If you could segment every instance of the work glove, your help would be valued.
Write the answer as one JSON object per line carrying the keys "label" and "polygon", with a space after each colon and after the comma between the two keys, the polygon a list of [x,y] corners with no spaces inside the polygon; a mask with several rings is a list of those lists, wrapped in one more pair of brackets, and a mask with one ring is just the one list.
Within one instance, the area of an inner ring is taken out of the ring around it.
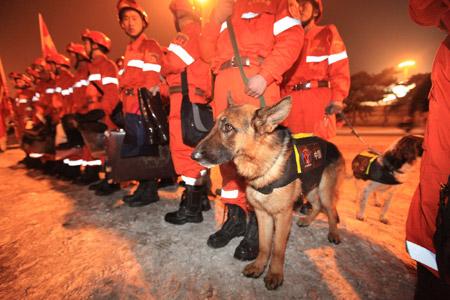
{"label": "work glove", "polygon": [[329,115],[338,114],[342,112],[344,107],[344,106],[342,102],[335,101],[331,101],[329,105],[325,108],[325,114]]}

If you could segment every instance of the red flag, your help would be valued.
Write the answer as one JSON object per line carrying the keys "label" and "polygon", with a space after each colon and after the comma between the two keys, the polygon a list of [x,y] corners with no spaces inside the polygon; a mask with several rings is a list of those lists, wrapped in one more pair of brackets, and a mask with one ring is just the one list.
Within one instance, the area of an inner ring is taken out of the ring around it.
{"label": "red flag", "polygon": [[46,25],[41,14],[39,12],[39,25],[40,31],[41,45],[42,53],[44,58],[51,54],[58,53],[54,43]]}
{"label": "red flag", "polygon": [[4,70],[3,65],[1,58],[0,59],[0,99],[1,99],[5,96],[9,96],[9,92],[7,78],[6,78]]}

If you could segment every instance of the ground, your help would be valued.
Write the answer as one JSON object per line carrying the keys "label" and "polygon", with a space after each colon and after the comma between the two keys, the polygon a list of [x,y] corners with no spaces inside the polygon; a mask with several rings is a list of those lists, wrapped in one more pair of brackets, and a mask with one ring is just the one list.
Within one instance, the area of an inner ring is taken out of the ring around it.
{"label": "ground", "polygon": [[[284,285],[275,291],[267,291],[262,279],[249,279],[240,274],[246,263],[233,259],[233,253],[240,240],[236,239],[223,249],[211,249],[206,244],[207,237],[216,230],[214,212],[204,212],[204,223],[179,226],[170,225],[163,220],[164,213],[177,209],[180,192],[160,191],[161,201],[142,208],[128,208],[120,200],[128,189],[108,197],[97,197],[85,187],[81,187],[45,176],[38,172],[11,168],[22,156],[20,149],[10,150],[0,155],[0,260],[0,299],[253,299],[412,299],[415,281],[414,264],[404,250],[405,222],[410,200],[418,179],[418,170],[414,171],[409,182],[405,183],[395,196],[389,215],[390,225],[378,221],[380,209],[369,202],[364,222],[356,220],[355,188],[350,169],[350,161],[364,146],[353,136],[345,134],[334,139],[346,158],[348,176],[345,180],[338,208],[340,219],[339,229],[343,242],[339,245],[332,245],[327,240],[327,223],[323,214],[309,227],[303,228],[293,225],[287,249]],[[388,135],[371,135],[363,138],[376,149],[383,150],[398,137],[395,133]]]}

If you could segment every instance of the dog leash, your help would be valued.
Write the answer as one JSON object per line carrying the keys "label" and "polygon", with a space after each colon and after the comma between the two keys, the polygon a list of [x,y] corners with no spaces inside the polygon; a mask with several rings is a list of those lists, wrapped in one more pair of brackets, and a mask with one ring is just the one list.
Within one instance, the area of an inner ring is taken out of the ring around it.
{"label": "dog leash", "polygon": [[[240,56],[236,38],[233,26],[231,21],[231,17],[228,17],[226,21],[227,26],[234,53],[234,58],[238,66],[242,80],[247,87],[248,81],[248,79],[244,71],[242,64],[241,56]],[[265,107],[265,100],[263,95],[262,95],[258,97],[260,102],[260,107]]]}
{"label": "dog leash", "polygon": [[352,134],[357,137],[360,142],[365,145],[368,149],[369,150],[377,154],[381,154],[381,152],[375,149],[366,142],[356,130],[352,124],[343,112],[340,112],[336,114],[336,115],[343,119],[347,125],[351,130]]}

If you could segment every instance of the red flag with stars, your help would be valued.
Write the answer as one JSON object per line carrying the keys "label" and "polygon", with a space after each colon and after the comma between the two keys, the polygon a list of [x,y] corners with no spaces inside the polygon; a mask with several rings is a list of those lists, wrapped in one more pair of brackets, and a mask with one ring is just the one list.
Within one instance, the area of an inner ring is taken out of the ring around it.
{"label": "red flag with stars", "polygon": [[51,54],[58,53],[52,38],[45,23],[41,14],[39,12],[39,25],[40,33],[41,45],[42,53],[44,58]]}

